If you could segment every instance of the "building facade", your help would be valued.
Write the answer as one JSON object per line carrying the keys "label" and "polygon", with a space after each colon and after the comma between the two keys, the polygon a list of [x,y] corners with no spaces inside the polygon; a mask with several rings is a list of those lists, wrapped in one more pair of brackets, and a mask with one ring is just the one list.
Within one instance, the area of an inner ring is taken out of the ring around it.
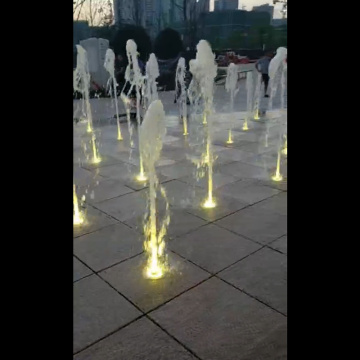
{"label": "building facade", "polygon": [[254,6],[252,10],[252,11],[259,12],[265,12],[269,13],[272,21],[273,17],[274,11],[274,6],[268,5],[270,4],[265,4],[258,6]]}
{"label": "building facade", "polygon": [[215,0],[214,6],[214,10],[216,11],[227,10],[235,10],[239,9],[239,0]]}
{"label": "building facade", "polygon": [[[114,12],[115,24],[120,25],[139,25],[144,27],[153,39],[164,28],[173,26],[176,23],[184,22],[184,16],[188,20],[192,19],[202,13],[210,11],[210,0],[188,0],[186,3],[186,9],[184,9],[184,0],[114,0]],[[226,0],[230,2],[234,0]]]}

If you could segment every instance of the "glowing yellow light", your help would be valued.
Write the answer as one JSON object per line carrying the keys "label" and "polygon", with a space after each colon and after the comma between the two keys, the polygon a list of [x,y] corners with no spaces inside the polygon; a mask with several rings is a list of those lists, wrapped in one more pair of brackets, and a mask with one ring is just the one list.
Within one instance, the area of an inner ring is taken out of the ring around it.
{"label": "glowing yellow light", "polygon": [[73,203],[74,209],[73,220],[73,224],[76,225],[80,225],[84,222],[84,218],[82,214],[79,209],[78,200],[76,192],[75,184],[73,187]]}
{"label": "glowing yellow light", "polygon": [[122,134],[121,133],[120,126],[118,123],[118,133],[117,140],[123,140]]}
{"label": "glowing yellow light", "polygon": [[232,136],[232,131],[233,130],[229,129],[228,136],[228,140],[225,142],[228,144],[232,144],[233,143]]}
{"label": "glowing yellow light", "polygon": [[254,117],[254,120],[260,120],[259,111],[259,109],[256,109]]}
{"label": "glowing yellow light", "polygon": [[139,159],[140,165],[140,173],[136,176],[136,180],[140,182],[143,182],[147,180],[148,179],[144,172],[143,162],[142,159],[141,154]]}
{"label": "glowing yellow light", "polygon": [[202,205],[203,208],[213,208],[217,205],[216,204],[213,199],[213,159],[210,146],[211,146],[211,141],[209,132],[208,131],[207,146],[207,150],[206,157],[208,169],[208,197]]}
{"label": "glowing yellow light", "polygon": [[93,158],[92,162],[95,164],[100,163],[101,161],[101,159],[99,155],[98,154],[96,146],[96,141],[95,134],[93,134],[92,139]]}
{"label": "glowing yellow light", "polygon": [[187,117],[185,116],[184,115],[183,120],[184,131],[183,135],[185,136],[189,134],[187,128]]}
{"label": "glowing yellow light", "polygon": [[205,112],[204,111],[203,118],[203,124],[207,124],[207,116]]}
{"label": "glowing yellow light", "polygon": [[248,125],[247,118],[245,118],[244,123],[242,129],[244,131],[245,131],[249,130]]}
{"label": "glowing yellow light", "polygon": [[277,174],[276,172],[276,174],[271,177],[271,178],[273,181],[277,181],[278,182],[283,180],[283,176],[281,174]]}
{"label": "glowing yellow light", "polygon": [[159,267],[155,267],[153,268],[148,268],[146,273],[148,278],[153,279],[158,279],[162,277],[163,276],[163,272],[161,268]]}
{"label": "glowing yellow light", "polygon": [[146,276],[151,279],[157,279],[161,278],[164,274],[163,268],[160,264],[159,259],[158,242],[156,238],[156,228],[151,231],[155,233],[155,235],[152,235],[152,238],[150,242],[150,246],[151,255],[149,259],[149,263],[146,269]]}
{"label": "glowing yellow light", "polygon": [[287,141],[286,139],[284,146],[283,150],[282,148],[282,153],[283,155],[287,155]]}
{"label": "glowing yellow light", "polygon": [[216,207],[216,204],[213,199],[209,197],[202,205],[203,208],[212,208]]}
{"label": "glowing yellow light", "polygon": [[270,178],[274,181],[276,181],[278,182],[283,180],[283,177],[280,172],[280,167],[281,153],[282,152],[278,151],[278,155],[277,162],[276,173]]}
{"label": "glowing yellow light", "polygon": [[87,131],[88,133],[92,133],[93,131],[90,123],[88,120]]}
{"label": "glowing yellow light", "polygon": [[[161,226],[159,233],[157,233],[157,221],[156,214],[157,216],[156,205],[156,182],[154,173],[150,171],[149,187],[150,209],[150,216],[147,223],[145,224],[144,231],[147,240],[145,242],[145,249],[148,254],[148,258],[147,265],[145,269],[145,274],[147,278],[154,279],[159,279],[165,274],[166,270],[166,266],[163,258],[165,245],[164,241],[164,237],[166,232],[166,227]],[[167,220],[169,221],[169,217]]]}
{"label": "glowing yellow light", "polygon": [[136,180],[140,181],[141,182],[146,181],[147,179],[147,178],[144,173],[141,173],[141,172],[136,176]]}

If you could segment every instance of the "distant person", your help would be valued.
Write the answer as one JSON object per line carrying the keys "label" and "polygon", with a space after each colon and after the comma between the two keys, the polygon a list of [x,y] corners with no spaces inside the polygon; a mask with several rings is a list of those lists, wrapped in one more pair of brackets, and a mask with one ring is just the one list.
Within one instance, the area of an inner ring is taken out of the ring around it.
{"label": "distant person", "polygon": [[272,52],[269,52],[265,54],[265,56],[260,59],[256,62],[255,66],[258,72],[262,73],[262,80],[264,83],[265,90],[264,91],[264,95],[265,97],[269,97],[269,95],[267,95],[267,91],[269,82],[269,65],[272,58],[273,54]]}
{"label": "distant person", "polygon": [[117,82],[120,86],[124,84],[125,83],[125,79],[126,61],[122,54],[118,54],[115,59],[115,77]]}

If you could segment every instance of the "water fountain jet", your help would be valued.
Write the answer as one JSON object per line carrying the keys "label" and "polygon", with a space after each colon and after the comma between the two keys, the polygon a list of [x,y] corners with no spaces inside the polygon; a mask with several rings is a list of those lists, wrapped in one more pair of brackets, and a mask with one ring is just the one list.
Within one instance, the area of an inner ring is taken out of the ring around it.
{"label": "water fountain jet", "polygon": [[[133,40],[129,39],[126,44],[126,50],[129,63],[128,68],[129,73],[132,65],[132,71],[133,75],[131,79],[132,86],[135,86],[136,92],[136,104],[137,114],[138,136],[140,139],[141,133],[141,129],[140,98],[140,90],[143,85],[143,77],[140,70],[138,61],[137,56],[137,45]],[[139,145],[139,174],[135,177],[139,182],[143,182],[147,180],[147,177],[144,172],[143,160],[142,159],[141,143],[142,142],[138,141]]]}
{"label": "water fountain jet", "polygon": [[280,172],[281,153],[280,149],[278,152],[277,161],[276,171],[274,175],[270,178],[274,181],[278,182],[283,180],[283,177]]}
{"label": "water fountain jet", "polygon": [[92,113],[91,109],[89,92],[90,88],[90,76],[88,59],[87,55],[87,51],[80,45],[76,45],[77,51],[77,66],[75,70],[74,83],[74,89],[82,93],[83,98],[85,103],[87,120],[88,120],[87,127],[87,132],[93,132],[93,124]]}
{"label": "water fountain jet", "polygon": [[185,60],[182,56],[178,62],[176,71],[175,88],[175,94],[177,95],[179,90],[178,87],[180,84],[180,102],[179,106],[180,112],[180,116],[183,122],[183,135],[186,136],[190,133],[188,133],[187,120],[187,98],[185,80],[185,69],[186,67]]}
{"label": "water fountain jet", "polygon": [[228,140],[225,142],[228,144],[233,144],[232,133],[232,129],[230,128],[228,132]]}
{"label": "water fountain jet", "polygon": [[170,221],[169,210],[169,205],[166,198],[165,189],[160,186],[161,194],[165,200],[166,204],[166,213],[161,225],[158,230],[157,223],[157,216],[158,212],[157,205],[157,190],[159,184],[155,169],[155,163],[159,160],[166,132],[165,115],[163,106],[160,100],[155,100],[149,106],[143,121],[139,139],[141,143],[141,149],[145,167],[149,178],[149,216],[144,226],[145,240],[145,248],[148,258],[145,270],[146,277],[153,279],[159,279],[164,275],[167,269],[166,259],[164,251],[165,247],[164,237]]}
{"label": "water fountain jet", "polygon": [[93,126],[92,112],[89,98],[90,82],[90,77],[88,60],[86,51],[81,45],[76,45],[77,49],[77,65],[74,76],[74,88],[82,93],[85,102],[86,108],[86,114],[88,119],[88,123],[87,132],[92,133],[92,141],[93,158],[92,162],[96,164],[100,162],[101,160],[100,156],[99,156],[96,142],[96,138]]}
{"label": "water fountain jet", "polygon": [[247,101],[247,109],[242,129],[243,131],[247,131],[249,130],[248,123],[248,119],[251,115],[252,114],[253,102],[253,76],[252,72],[248,72],[247,75],[246,81]]}
{"label": "water fountain jet", "polygon": [[[121,132],[120,121],[119,117],[118,102],[116,90],[117,84],[115,77],[115,68],[114,70],[115,62],[115,55],[112,49],[107,49],[105,56],[105,60],[104,65],[105,69],[109,72],[110,76],[109,81],[110,88],[112,87],[113,91],[113,95],[115,104],[117,123],[117,128],[118,132],[117,136],[117,140],[123,140]],[[112,81],[112,85],[111,87],[111,83]]]}
{"label": "water fountain jet", "polygon": [[260,72],[258,72],[257,75],[255,91],[254,117],[252,118],[255,120],[260,120],[260,107],[261,91],[261,87],[262,77]]}
{"label": "water fountain jet", "polygon": [[204,105],[203,118],[207,122],[206,131],[206,153],[208,173],[208,195],[202,206],[205,208],[211,208],[217,206],[213,198],[213,162],[214,160],[212,148],[212,120],[211,115],[213,103],[214,80],[217,74],[217,66],[215,62],[215,56],[208,42],[201,39],[197,46],[196,58],[190,61],[190,70],[193,75],[193,81],[198,83]]}
{"label": "water fountain jet", "polygon": [[[237,66],[232,63],[228,66],[227,73],[225,84],[225,88],[227,92],[230,92],[230,110],[233,115],[234,112],[234,99],[238,91],[237,86],[238,79],[238,75]],[[233,143],[232,136],[232,128],[229,128],[228,133],[228,139],[226,142],[227,144],[231,144]]]}
{"label": "water fountain jet", "polygon": [[280,174],[281,156],[281,135],[279,135],[279,140],[278,149],[277,158],[276,171],[274,175],[270,178],[274,181],[276,181],[278,182],[283,180],[283,177],[281,173]]}
{"label": "water fountain jet", "polygon": [[79,205],[77,196],[76,191],[76,187],[74,183],[73,188],[73,225],[79,225],[83,224],[84,220],[84,217],[82,213],[79,208]]}

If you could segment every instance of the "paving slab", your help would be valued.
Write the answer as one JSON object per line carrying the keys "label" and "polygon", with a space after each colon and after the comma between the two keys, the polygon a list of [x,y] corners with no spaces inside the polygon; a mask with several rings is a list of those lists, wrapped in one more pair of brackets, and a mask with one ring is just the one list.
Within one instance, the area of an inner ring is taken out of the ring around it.
{"label": "paving slab", "polygon": [[219,172],[237,177],[240,179],[262,179],[266,180],[270,178],[269,174],[264,168],[257,166],[249,165],[244,163],[238,162],[234,162],[232,163],[223,165],[218,168]]}
{"label": "paving slab", "polygon": [[287,235],[286,235],[274,241],[268,245],[268,246],[285,254],[287,254]]}
{"label": "paving slab", "polygon": [[280,193],[280,191],[263,185],[257,181],[246,179],[238,181],[226,185],[221,188],[221,193],[228,196],[232,196],[242,202],[249,204],[253,204],[273,196]]}
{"label": "paving slab", "polygon": [[81,208],[81,212],[83,213],[85,220],[82,224],[73,226],[73,237],[75,238],[95,231],[118,222],[109,216],[98,210],[94,208],[90,205],[85,206],[85,208]]}
{"label": "paving slab", "polygon": [[[214,190],[222,187],[227,184],[233,183],[234,182],[239,180],[235,177],[230,175],[218,173],[214,173],[213,176],[213,188]],[[186,176],[188,177],[184,177],[177,179],[180,181],[184,182],[193,186],[198,186],[204,189],[208,189],[208,180],[207,176],[201,177],[203,178],[197,179],[192,176]]]}
{"label": "paving slab", "polygon": [[191,208],[190,207],[187,211],[197,216],[198,216],[207,221],[215,221],[235,212],[247,206],[247,204],[236,199],[230,196],[223,195],[219,192],[215,191],[213,197],[217,207],[211,208],[203,208],[202,205],[207,198],[207,194],[203,196],[201,201]]}
{"label": "paving slab", "polygon": [[95,271],[99,271],[141,253],[143,250],[143,239],[139,234],[122,223],[118,223],[101,229],[90,234],[79,237],[74,240],[74,254],[89,266]]}
{"label": "paving slab", "polygon": [[[206,221],[183,210],[179,209],[174,209],[170,207],[170,223],[167,232],[168,236],[172,238],[185,234],[202,226],[206,224]],[[140,233],[143,234],[144,230],[144,215],[140,215],[124,222]],[[160,213],[162,217],[164,212],[157,212]]]}
{"label": "paving slab", "polygon": [[90,185],[97,184],[101,181],[105,180],[105,177],[101,176],[98,170],[96,171],[91,171],[87,170],[75,165],[73,169],[73,180],[75,185],[81,187]]}
{"label": "paving slab", "polygon": [[112,156],[104,154],[101,154],[100,150],[99,149],[98,154],[98,155],[101,160],[101,161],[97,163],[93,163],[93,155],[92,153],[88,160],[82,163],[81,165],[84,169],[91,170],[117,164],[121,164],[124,162]]}
{"label": "paving slab", "polygon": [[261,248],[261,246],[240,236],[221,228],[215,225],[209,224],[176,239],[169,244],[169,247],[177,253],[208,271],[212,273],[215,273],[236,262],[255,251]]}
{"label": "paving slab", "polygon": [[178,178],[186,176],[191,175],[195,172],[195,167],[190,161],[184,160],[183,161],[179,161],[175,164],[166,166],[164,166],[159,169],[160,173],[168,179],[178,179]]}
{"label": "paving slab", "polygon": [[89,204],[94,204],[120,196],[133,192],[134,190],[124,185],[118,180],[107,179],[102,181],[97,184],[92,184],[86,188],[86,202],[91,203]]}
{"label": "paving slab", "polygon": [[163,278],[155,280],[147,279],[144,275],[144,271],[146,264],[146,258],[145,253],[106,270],[99,274],[104,278],[118,290],[145,312],[155,308],[211,276],[206,272],[178,256],[172,253],[168,253],[169,261],[171,269]]}
{"label": "paving slab", "polygon": [[245,209],[241,210],[218,221],[215,223],[218,225],[245,237],[263,244],[267,244],[276,239],[286,234],[287,232],[287,216],[275,213],[275,212],[265,210],[257,208],[253,205]]}
{"label": "paving slab", "polygon": [[261,250],[249,256],[225,270],[219,273],[218,276],[258,299],[269,305],[284,314],[287,314],[287,256],[268,248],[262,248]]}
{"label": "paving slab", "polygon": [[90,269],[77,259],[74,256],[73,258],[73,280],[74,282],[79,280],[93,273]]}
{"label": "paving slab", "polygon": [[100,210],[112,216],[120,221],[125,221],[129,219],[133,218],[137,216],[143,216],[146,210],[147,196],[147,190],[142,190],[138,191],[118,197],[104,201],[96,205]]}
{"label": "paving slab", "polygon": [[287,192],[282,192],[265,200],[260,203],[255,205],[258,208],[275,212],[283,215],[287,215]]}
{"label": "paving slab", "polygon": [[171,334],[193,351],[202,359],[211,360],[252,360],[256,359],[277,360],[287,360],[287,318],[254,299],[216,278],[212,278],[178,297],[150,314],[151,317]]}
{"label": "paving slab", "polygon": [[73,342],[74,352],[77,352],[87,346],[112,332],[141,315],[139,311],[107,284],[96,275],[92,275],[74,283],[74,306],[73,310],[74,322],[74,329]]}
{"label": "paving slab", "polygon": [[150,320],[146,318],[142,318],[138,320],[103,340],[97,343],[75,356],[73,360],[195,360],[196,358],[176,341],[168,335]]}

